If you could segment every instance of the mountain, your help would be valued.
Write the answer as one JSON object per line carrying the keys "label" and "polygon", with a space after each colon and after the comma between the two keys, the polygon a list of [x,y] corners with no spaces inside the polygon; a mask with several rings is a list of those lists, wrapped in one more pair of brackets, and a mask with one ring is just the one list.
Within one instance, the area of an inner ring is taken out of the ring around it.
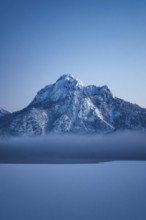
{"label": "mountain", "polygon": [[25,108],[23,110],[6,115],[0,118],[0,135],[30,135],[61,134],[92,134],[107,133],[119,130],[135,130],[146,131],[146,109],[142,108],[135,104],[132,104],[121,99],[114,97],[113,96],[110,90],[107,86],[98,87],[94,85],[84,86],[82,81],[75,79],[72,75],[63,75],[53,84],[48,85],[39,91],[31,103]]}
{"label": "mountain", "polygon": [[2,117],[6,115],[11,114],[9,112],[1,108],[0,109],[0,117]]}

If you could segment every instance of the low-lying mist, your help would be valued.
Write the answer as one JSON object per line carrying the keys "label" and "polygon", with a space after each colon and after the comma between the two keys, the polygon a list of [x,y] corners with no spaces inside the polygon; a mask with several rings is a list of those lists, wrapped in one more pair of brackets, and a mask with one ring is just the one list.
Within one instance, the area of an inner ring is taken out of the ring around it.
{"label": "low-lying mist", "polygon": [[126,133],[121,133],[109,135],[87,136],[72,136],[74,135],[62,136],[52,135],[52,136],[24,138],[12,138],[5,140],[0,140],[0,163],[27,163],[34,164],[41,163],[45,164],[66,163],[95,163],[108,161],[119,160],[146,160],[146,138],[145,134],[124,132]]}

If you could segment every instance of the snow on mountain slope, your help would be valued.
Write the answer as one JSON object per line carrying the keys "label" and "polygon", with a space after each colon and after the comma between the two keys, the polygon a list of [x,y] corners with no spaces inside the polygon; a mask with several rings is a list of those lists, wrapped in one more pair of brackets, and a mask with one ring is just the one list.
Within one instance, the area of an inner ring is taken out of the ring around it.
{"label": "snow on mountain slope", "polygon": [[70,95],[75,91],[78,91],[82,89],[83,87],[83,86],[82,82],[77,80],[71,75],[62,75],[54,84],[50,85],[47,86],[38,92],[38,93],[34,99],[32,103],[33,105],[37,104],[44,104],[49,101],[56,102],[62,100],[66,97]]}
{"label": "snow on mountain slope", "polygon": [[9,112],[1,108],[0,109],[0,117],[1,117],[5,115],[10,114]]}
{"label": "snow on mountain slope", "polygon": [[116,130],[123,130],[127,129],[136,130],[146,130],[146,110],[138,106],[117,98],[114,98],[111,92],[107,86],[98,87],[94,85],[84,86],[82,81],[76,79],[71,75],[62,75],[54,84],[48,85],[39,91],[32,102],[24,109],[18,112],[13,113],[9,117],[5,116],[0,119],[0,135],[43,135],[51,133],[62,134],[66,133],[75,134],[95,134],[112,132]]}

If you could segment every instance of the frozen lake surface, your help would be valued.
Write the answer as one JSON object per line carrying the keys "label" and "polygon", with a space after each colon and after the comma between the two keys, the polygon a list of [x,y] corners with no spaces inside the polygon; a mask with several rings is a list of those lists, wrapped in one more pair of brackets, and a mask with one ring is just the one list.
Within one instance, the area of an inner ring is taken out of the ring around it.
{"label": "frozen lake surface", "polygon": [[146,161],[115,161],[96,164],[58,164],[54,165],[48,164],[0,164],[0,219],[3,220],[109,220],[146,220]]}

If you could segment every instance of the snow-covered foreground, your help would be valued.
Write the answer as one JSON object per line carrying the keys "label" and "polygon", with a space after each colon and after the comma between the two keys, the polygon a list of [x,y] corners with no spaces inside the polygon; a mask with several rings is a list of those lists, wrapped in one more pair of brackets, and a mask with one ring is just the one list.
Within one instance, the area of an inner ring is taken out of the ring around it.
{"label": "snow-covered foreground", "polygon": [[146,220],[146,161],[115,161],[96,164],[63,164],[59,165],[29,164],[0,164],[0,219],[5,220]]}

